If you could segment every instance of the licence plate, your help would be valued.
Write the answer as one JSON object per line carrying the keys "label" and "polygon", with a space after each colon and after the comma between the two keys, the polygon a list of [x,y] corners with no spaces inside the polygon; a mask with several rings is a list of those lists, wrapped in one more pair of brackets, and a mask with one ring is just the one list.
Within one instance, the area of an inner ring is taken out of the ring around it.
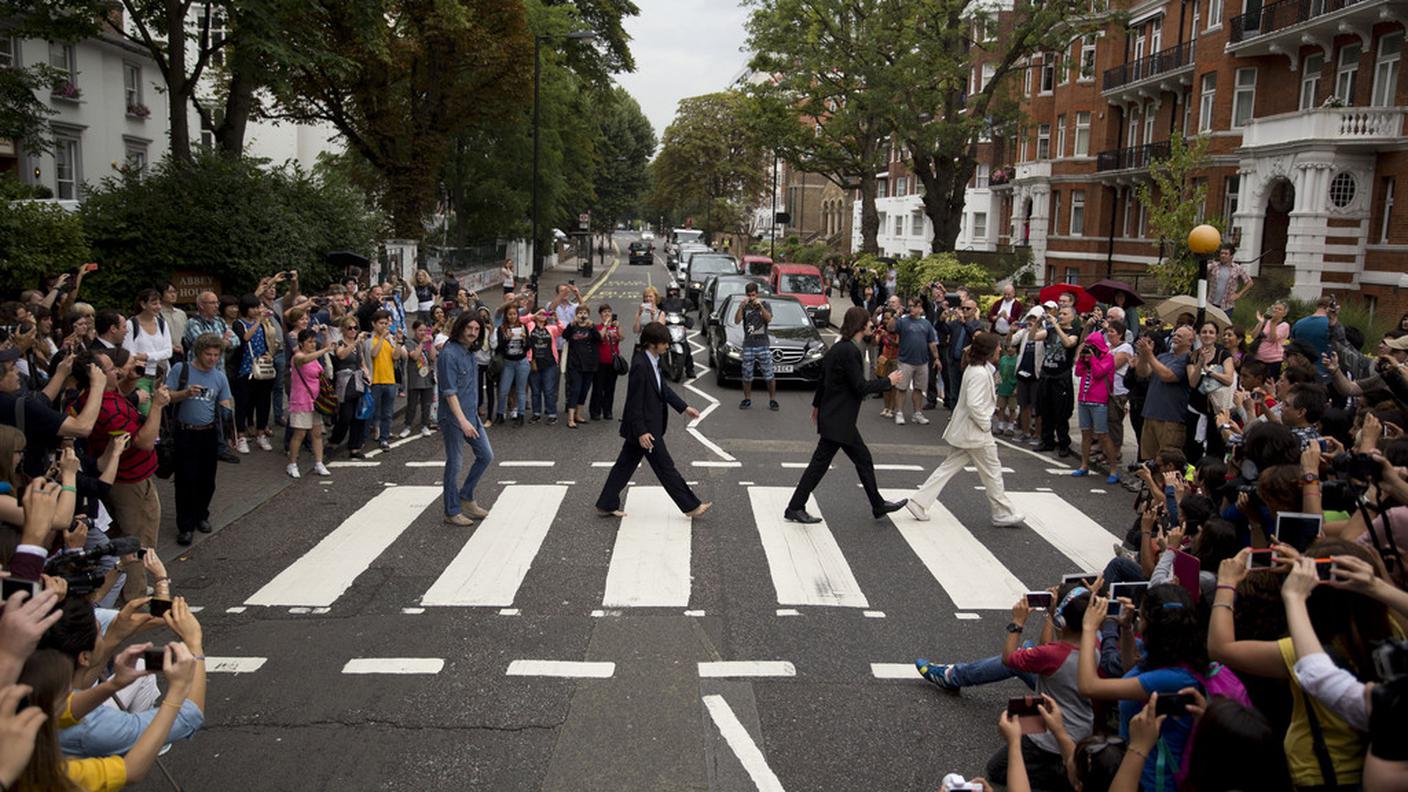
{"label": "licence plate", "polygon": [[773,367],[774,373],[787,374],[793,373],[794,369],[794,365],[788,364],[775,364]]}

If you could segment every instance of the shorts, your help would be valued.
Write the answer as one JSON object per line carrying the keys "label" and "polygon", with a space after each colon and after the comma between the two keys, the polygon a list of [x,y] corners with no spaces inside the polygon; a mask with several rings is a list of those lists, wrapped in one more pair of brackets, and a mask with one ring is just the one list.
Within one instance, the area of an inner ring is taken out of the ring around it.
{"label": "shorts", "polygon": [[293,412],[288,414],[288,426],[292,429],[299,429],[308,430],[313,428],[315,421],[315,412]]}
{"label": "shorts", "polygon": [[1019,378],[1018,381],[1016,394],[1018,407],[1028,408],[1036,406],[1038,389],[1037,387],[1038,381],[1036,377],[1027,379]]}
{"label": "shorts", "polygon": [[1089,431],[1097,435],[1108,434],[1108,405],[1103,403],[1095,403],[1080,401],[1077,406],[1079,427],[1082,431]]}
{"label": "shorts", "polygon": [[1000,394],[997,398],[996,402],[999,413],[1015,412],[1018,406],[1015,393],[1004,396]]}
{"label": "shorts", "polygon": [[918,392],[923,395],[927,386],[929,373],[929,364],[909,364],[901,361],[898,365],[901,376],[899,382],[895,387],[900,392],[908,391],[911,387]]}
{"label": "shorts", "polygon": [[766,381],[770,381],[774,378],[772,354],[768,347],[744,347],[741,351],[741,366],[742,380],[746,382],[754,379],[754,368],[756,363],[759,375]]}

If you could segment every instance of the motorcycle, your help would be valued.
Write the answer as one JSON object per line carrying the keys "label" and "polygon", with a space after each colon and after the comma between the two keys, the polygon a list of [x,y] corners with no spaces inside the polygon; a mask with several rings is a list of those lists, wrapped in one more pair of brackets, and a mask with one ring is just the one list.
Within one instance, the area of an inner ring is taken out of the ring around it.
{"label": "motorcycle", "polygon": [[664,323],[670,334],[670,345],[662,362],[664,375],[674,382],[681,382],[685,375],[688,345],[687,332],[693,325],[693,320],[679,312],[667,312]]}

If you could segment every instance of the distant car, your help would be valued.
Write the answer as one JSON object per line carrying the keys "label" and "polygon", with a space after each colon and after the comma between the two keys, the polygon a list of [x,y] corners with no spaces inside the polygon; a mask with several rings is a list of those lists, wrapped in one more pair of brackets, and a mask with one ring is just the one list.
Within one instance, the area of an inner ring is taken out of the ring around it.
{"label": "distant car", "polygon": [[641,232],[640,240],[649,241],[654,240],[655,236],[653,232],[648,229],[646,229]]}
{"label": "distant car", "polygon": [[[794,297],[769,295],[761,298],[773,317],[768,329],[774,377],[780,381],[818,382],[822,375],[822,360],[827,347],[801,303]],[[708,349],[710,362],[715,371],[716,383],[722,386],[729,380],[740,380],[742,375],[741,358],[743,331],[740,322],[736,321],[737,309],[745,297],[739,293],[728,297],[720,307],[722,322],[711,329]]]}
{"label": "distant car", "polygon": [[688,258],[695,253],[706,252],[710,252],[711,249],[705,244],[694,242],[688,242],[676,246],[673,258],[673,267],[668,261],[667,264],[672,269],[681,270],[687,266]]}
{"label": "distant car", "polygon": [[744,293],[748,283],[758,283],[760,294],[771,294],[771,289],[765,278],[742,275],[719,275],[709,279],[702,290],[699,304],[699,328],[705,333],[709,332],[709,328],[720,320],[717,313],[719,307],[730,295]]}
{"label": "distant car", "polygon": [[667,240],[666,248],[667,258],[667,265],[672,269],[671,262],[678,263],[682,246],[693,243],[703,243],[703,231],[685,228],[676,228],[671,230]]}
{"label": "distant car", "polygon": [[822,273],[817,267],[807,264],[778,263],[773,265],[769,278],[770,284],[775,294],[793,296],[805,307],[808,314],[819,327],[824,327],[830,324],[831,305],[825,291]]}
{"label": "distant car", "polygon": [[727,254],[708,252],[697,252],[690,255],[682,270],[685,296],[694,304],[698,304],[703,286],[709,277],[719,275],[733,275],[740,274],[737,260]]}
{"label": "distant car", "polygon": [[642,264],[648,266],[652,265],[654,261],[653,250],[653,246],[650,242],[642,241],[630,242],[628,264],[633,265]]}
{"label": "distant car", "polygon": [[749,254],[743,257],[743,267],[746,274],[766,277],[770,274],[774,261],[766,256]]}

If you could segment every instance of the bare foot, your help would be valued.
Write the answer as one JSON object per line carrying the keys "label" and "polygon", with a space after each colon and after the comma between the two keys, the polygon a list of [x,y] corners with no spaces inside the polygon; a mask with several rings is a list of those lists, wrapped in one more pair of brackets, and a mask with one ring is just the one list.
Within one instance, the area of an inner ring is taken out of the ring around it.
{"label": "bare foot", "polygon": [[703,502],[693,510],[686,513],[686,515],[692,518],[696,518],[701,516],[711,508],[712,504],[711,502]]}

